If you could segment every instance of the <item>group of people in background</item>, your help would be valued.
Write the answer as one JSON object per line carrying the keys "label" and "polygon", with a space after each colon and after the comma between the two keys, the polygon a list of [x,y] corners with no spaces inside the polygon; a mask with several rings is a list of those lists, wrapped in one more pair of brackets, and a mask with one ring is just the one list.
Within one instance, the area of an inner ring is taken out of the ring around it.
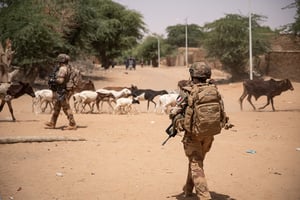
{"label": "group of people in background", "polygon": [[[144,65],[144,61],[142,60],[137,60],[133,57],[131,56],[129,57],[124,59],[124,60],[123,64],[125,65],[125,69],[128,70],[136,70],[136,65],[139,64],[140,64],[141,67],[145,66]],[[121,64],[114,60],[111,60],[108,65],[105,66],[103,65],[100,66],[102,67],[106,70],[110,68],[111,66],[112,70],[116,65]],[[94,61],[93,64],[96,64]]]}
{"label": "group of people in background", "polygon": [[128,69],[131,70],[133,69],[134,71],[136,68],[136,61],[133,57],[129,57],[126,61],[125,59],[125,66],[127,71]]}

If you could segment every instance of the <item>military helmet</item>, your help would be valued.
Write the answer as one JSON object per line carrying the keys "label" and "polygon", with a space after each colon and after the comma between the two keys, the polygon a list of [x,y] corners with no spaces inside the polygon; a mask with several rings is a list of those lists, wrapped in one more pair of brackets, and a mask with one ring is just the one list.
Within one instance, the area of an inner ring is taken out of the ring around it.
{"label": "military helmet", "polygon": [[196,63],[192,64],[189,70],[191,77],[202,78],[204,78],[209,79],[211,76],[211,68],[204,62],[194,62]]}
{"label": "military helmet", "polygon": [[69,61],[70,59],[70,57],[66,54],[59,54],[57,57],[57,61],[60,63],[64,63]]}

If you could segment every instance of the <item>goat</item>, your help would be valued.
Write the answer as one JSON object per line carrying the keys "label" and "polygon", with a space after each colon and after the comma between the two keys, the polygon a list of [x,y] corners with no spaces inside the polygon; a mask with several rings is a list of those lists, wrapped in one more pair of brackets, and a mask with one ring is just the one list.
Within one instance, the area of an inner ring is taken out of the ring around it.
{"label": "goat", "polygon": [[272,109],[274,112],[275,110],[273,100],[274,97],[279,95],[284,91],[290,90],[294,90],[294,89],[289,79],[286,79],[277,81],[273,79],[267,80],[267,81],[259,79],[255,80],[247,80],[243,82],[243,92],[239,100],[240,105],[240,109],[243,110],[242,103],[245,97],[248,96],[247,99],[255,111],[256,109],[252,102],[251,101],[251,97],[254,96],[256,100],[261,96],[265,95],[266,97],[267,95],[267,101],[266,105],[263,106],[258,109],[263,109],[268,105],[269,105],[271,101]]}
{"label": "goat", "polygon": [[160,96],[159,99],[159,106],[162,110],[161,109],[162,113],[163,113],[167,114],[167,110],[169,106],[173,106],[172,107],[176,106],[176,99],[178,98],[179,94],[175,93],[171,93],[173,94],[165,94]]}
{"label": "goat", "polygon": [[103,89],[110,90],[120,91],[126,88],[129,89],[131,88],[119,86],[106,86],[108,87],[104,87]]}
{"label": "goat", "polygon": [[[40,108],[42,112],[45,112],[49,104],[50,109],[50,112],[52,112],[54,103],[53,93],[52,90],[48,89],[41,89],[43,90],[39,90],[35,91],[35,98],[33,98],[32,107],[33,111],[36,106],[38,106],[39,110]],[[45,106],[43,108],[42,106],[44,102],[45,104]]]}
{"label": "goat", "polygon": [[77,113],[79,112],[79,105],[83,104],[82,103],[81,97],[80,96],[80,92],[76,93],[72,95],[73,101],[74,106],[73,106],[76,114]]}
{"label": "goat", "polygon": [[96,91],[98,94],[98,99],[96,103],[98,109],[99,111],[99,104],[101,100],[101,109],[102,111],[103,103],[106,102],[107,102],[112,110],[113,110],[111,103],[112,102],[116,103],[116,99],[123,97],[127,97],[131,95],[131,91],[127,88],[126,87],[122,89],[121,88],[111,87],[105,87],[113,89],[111,88],[119,89],[119,91],[106,89],[104,88],[96,90]]}
{"label": "goat", "polygon": [[141,103],[137,100],[133,98],[128,98],[122,97],[116,100],[116,104],[114,108],[114,113],[117,113],[118,112],[122,114],[128,113],[130,112],[132,108],[132,104],[139,104]]}
{"label": "goat", "polygon": [[111,104],[111,102],[112,102],[116,103],[115,98],[111,93],[106,94],[97,92],[98,94],[96,102],[97,109],[99,110],[99,104],[101,101],[101,111],[103,107],[103,103],[106,102],[107,102],[112,110],[113,110],[113,108]]}
{"label": "goat", "polygon": [[132,85],[131,88],[131,92],[134,98],[138,100],[147,100],[147,112],[149,109],[149,105],[151,101],[153,103],[155,107],[153,108],[156,108],[156,102],[154,100],[155,97],[159,95],[167,94],[169,93],[165,90],[160,90],[158,91],[150,89],[139,89],[135,86]]}
{"label": "goat", "polygon": [[[93,112],[94,105],[96,102],[98,95],[98,93],[94,91],[86,90],[79,93],[77,93],[73,95],[74,105],[75,112],[78,113],[79,109],[79,105],[83,106],[80,112],[83,112],[85,109],[85,107],[87,104],[90,108],[90,112]],[[91,107],[91,103],[93,103],[92,105]],[[99,113],[99,110],[98,111]]]}
{"label": "goat", "polygon": [[18,98],[23,95],[26,94],[30,95],[31,97],[35,97],[35,94],[32,87],[27,83],[19,82],[15,83],[4,83],[0,84],[0,99],[2,100],[0,106],[0,112],[1,112],[6,102],[8,104],[9,110],[11,114],[13,121],[16,121],[16,119],[13,113],[13,110],[11,102],[14,99]]}
{"label": "goat", "polygon": [[96,90],[96,92],[104,94],[109,94],[109,93],[113,95],[115,98],[116,99],[120,98],[121,97],[129,97],[127,96],[131,95],[131,90],[127,89],[129,88],[125,88],[119,91],[111,90],[104,89],[100,89]]}

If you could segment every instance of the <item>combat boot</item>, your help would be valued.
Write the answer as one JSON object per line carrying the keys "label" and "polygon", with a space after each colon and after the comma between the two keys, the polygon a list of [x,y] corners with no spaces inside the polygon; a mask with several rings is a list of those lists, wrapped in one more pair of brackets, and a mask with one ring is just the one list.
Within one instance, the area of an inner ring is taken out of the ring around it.
{"label": "combat boot", "polygon": [[63,128],[63,130],[77,130],[77,126],[75,125],[70,125],[68,126]]}
{"label": "combat boot", "polygon": [[184,197],[189,197],[193,196],[193,191],[192,193],[193,190],[193,186],[191,187],[192,186],[188,187],[185,185],[184,185],[182,189],[184,194]]}
{"label": "combat boot", "polygon": [[50,129],[54,129],[55,128],[55,124],[52,122],[47,122],[45,123],[46,127],[44,128]]}

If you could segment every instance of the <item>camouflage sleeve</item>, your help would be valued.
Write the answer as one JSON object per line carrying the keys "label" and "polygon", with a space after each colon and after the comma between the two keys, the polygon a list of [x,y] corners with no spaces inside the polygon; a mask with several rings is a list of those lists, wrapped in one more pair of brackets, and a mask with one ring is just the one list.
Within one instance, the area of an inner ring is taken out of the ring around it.
{"label": "camouflage sleeve", "polygon": [[174,123],[175,127],[178,132],[184,131],[184,115],[182,114],[178,114],[174,119]]}
{"label": "camouflage sleeve", "polygon": [[67,67],[63,66],[61,67],[60,67],[56,75],[56,81],[59,85],[60,84],[64,83],[66,75],[67,75]]}

